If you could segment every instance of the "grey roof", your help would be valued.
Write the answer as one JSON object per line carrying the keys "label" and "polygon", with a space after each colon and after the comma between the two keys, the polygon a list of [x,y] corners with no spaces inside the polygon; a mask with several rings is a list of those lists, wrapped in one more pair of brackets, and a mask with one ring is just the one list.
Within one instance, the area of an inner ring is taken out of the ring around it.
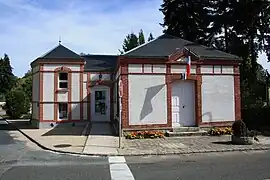
{"label": "grey roof", "polygon": [[82,58],[79,55],[67,48],[60,44],[58,46],[54,48],[50,51],[46,53],[46,54],[38,58],[47,59],[61,59],[65,58],[72,59],[77,59]]}
{"label": "grey roof", "polygon": [[84,55],[82,56],[86,62],[84,69],[86,71],[97,71],[95,72],[104,71],[114,71],[116,67],[117,63],[117,55]]}
{"label": "grey roof", "polygon": [[140,57],[167,57],[174,53],[179,49],[184,49],[184,48],[188,49],[197,56],[202,59],[212,59],[210,58],[219,59],[220,59],[240,60],[241,59],[237,56],[217,50],[216,49],[204,46],[173,36],[166,34],[164,34],[151,41],[133,49],[123,55],[123,56]]}

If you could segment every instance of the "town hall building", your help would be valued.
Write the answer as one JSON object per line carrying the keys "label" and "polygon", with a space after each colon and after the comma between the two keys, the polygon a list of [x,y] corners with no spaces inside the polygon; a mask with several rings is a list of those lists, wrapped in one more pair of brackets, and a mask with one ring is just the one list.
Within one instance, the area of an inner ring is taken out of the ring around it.
{"label": "town hall building", "polygon": [[[163,34],[155,39],[131,50],[121,55],[79,55],[66,47],[60,44],[49,52],[33,61],[31,64],[33,76],[32,121],[38,128],[52,127],[60,123],[110,122],[116,120],[120,121],[122,129],[149,129],[153,128],[170,129],[180,127],[195,127],[226,126],[230,125],[236,120],[241,120],[240,76],[239,67],[241,61],[239,57],[191,42],[171,35]],[[187,74],[187,58],[191,59],[190,73]]]}

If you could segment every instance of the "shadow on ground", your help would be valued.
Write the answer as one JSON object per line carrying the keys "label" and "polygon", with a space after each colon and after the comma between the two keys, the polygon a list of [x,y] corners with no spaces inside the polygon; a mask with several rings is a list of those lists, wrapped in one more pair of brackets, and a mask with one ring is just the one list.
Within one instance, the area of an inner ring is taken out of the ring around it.
{"label": "shadow on ground", "polygon": [[36,129],[36,127],[34,127],[31,123],[29,119],[25,119],[11,120],[0,119],[0,130],[9,130],[26,129]]}
{"label": "shadow on ground", "polygon": [[232,142],[230,141],[219,141],[215,142],[211,142],[214,144],[219,144],[228,145],[232,145]]}
{"label": "shadow on ground", "polygon": [[[76,136],[81,136],[83,133],[86,127],[86,124],[74,123],[60,123],[62,124],[58,124],[55,126],[50,130],[42,135],[43,136]],[[90,129],[89,125],[87,129],[86,130],[86,134],[84,135],[89,135]]]}

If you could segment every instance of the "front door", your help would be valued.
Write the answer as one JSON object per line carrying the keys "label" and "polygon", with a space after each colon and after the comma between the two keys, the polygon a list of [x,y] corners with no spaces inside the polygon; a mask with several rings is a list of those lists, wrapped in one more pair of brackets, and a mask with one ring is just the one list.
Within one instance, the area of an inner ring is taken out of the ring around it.
{"label": "front door", "polygon": [[177,81],[172,84],[172,125],[173,127],[186,126],[193,126],[196,124],[195,121],[195,96],[194,81]]}
{"label": "front door", "polygon": [[109,98],[110,97],[109,90],[108,88],[94,88],[91,93],[92,97],[91,95],[91,121],[98,122],[105,122],[109,121],[110,113],[109,115],[110,111]]}

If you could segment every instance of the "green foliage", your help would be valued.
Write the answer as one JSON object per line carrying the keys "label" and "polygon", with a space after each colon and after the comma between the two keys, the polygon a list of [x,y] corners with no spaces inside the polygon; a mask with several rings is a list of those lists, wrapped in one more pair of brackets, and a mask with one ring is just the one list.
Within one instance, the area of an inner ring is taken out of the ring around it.
{"label": "green foliage", "polygon": [[144,34],[142,29],[141,29],[138,36],[138,44],[140,45],[145,43],[145,39]]}
{"label": "green foliage", "polygon": [[14,85],[16,80],[16,78],[13,74],[12,72],[12,68],[10,62],[10,60],[7,54],[6,55],[5,53],[4,58],[0,58],[0,96],[3,98],[11,89]]}
{"label": "green foliage", "polygon": [[[124,50],[120,50],[118,51],[122,54],[136,47],[145,43],[145,37],[142,29],[141,29],[138,34],[138,36],[135,34],[133,32],[127,35],[123,42],[122,49]],[[153,38],[152,34],[150,32],[151,37],[150,38]],[[149,38],[147,39],[149,40]]]}
{"label": "green foliage", "polygon": [[237,120],[233,123],[232,128],[233,135],[234,135],[238,137],[243,137],[247,136],[248,129],[247,128],[245,123],[243,123],[245,122],[241,120]]}
{"label": "green foliage", "polygon": [[24,77],[18,79],[16,85],[17,83],[17,88],[21,89],[26,95],[28,99],[29,103],[31,103],[32,95],[32,72],[29,70],[24,76]]}
{"label": "green foliage", "polygon": [[153,33],[150,33],[148,38],[148,42],[154,39],[154,38],[152,34]]}
{"label": "green foliage", "polygon": [[267,107],[256,107],[246,108],[242,109],[242,116],[243,120],[246,124],[249,129],[258,130],[260,131],[264,129],[265,128],[270,128],[270,123],[269,119],[270,115],[270,106],[265,106]]}
{"label": "green foliage", "polygon": [[240,56],[243,60],[240,71],[241,75],[241,91],[243,103],[243,107],[261,107],[264,105],[266,92],[266,85],[269,85],[269,75],[257,62],[257,57],[259,52],[265,52],[268,56],[268,60],[270,60],[270,4],[265,1],[222,1],[216,0],[206,1],[188,0],[170,1],[164,0],[160,10],[163,13],[164,17],[163,23],[161,24],[164,28],[164,32],[204,45],[213,47],[226,52]]}
{"label": "green foliage", "polygon": [[30,108],[30,104],[28,100],[27,95],[22,90],[17,88],[14,88],[6,94],[6,103],[4,107],[8,116],[15,119],[20,118],[23,114],[27,114],[28,113]]}

